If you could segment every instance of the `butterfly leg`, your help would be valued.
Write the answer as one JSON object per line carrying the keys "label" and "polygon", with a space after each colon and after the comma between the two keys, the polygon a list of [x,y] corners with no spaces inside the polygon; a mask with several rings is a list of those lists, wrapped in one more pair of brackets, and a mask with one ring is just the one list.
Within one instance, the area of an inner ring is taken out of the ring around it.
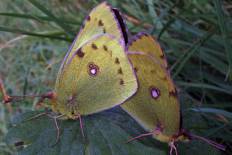
{"label": "butterfly leg", "polygon": [[49,117],[53,119],[54,121],[57,133],[56,136],[56,141],[55,142],[52,146],[56,145],[59,141],[60,137],[60,130],[57,119],[64,116],[63,113],[62,115],[56,116],[46,115]]}
{"label": "butterfly leg", "polygon": [[80,114],[77,114],[76,118],[74,119],[79,119],[80,126],[81,132],[83,137],[85,137],[84,132],[82,119]]}
{"label": "butterfly leg", "polygon": [[47,112],[43,112],[43,113],[38,114],[24,121],[29,121],[35,119],[36,119],[44,115],[47,115]]}
{"label": "butterfly leg", "polygon": [[44,112],[42,113],[41,113],[30,118],[25,121],[28,121],[34,119],[36,119],[44,115],[46,115],[54,120],[55,126],[57,131],[56,140],[54,144],[52,146],[56,145],[58,143],[60,136],[60,130],[57,119],[64,116],[65,115],[53,116],[48,113],[49,112]]}
{"label": "butterfly leg", "polygon": [[58,125],[57,118],[58,117],[54,117],[54,120],[57,132],[55,144],[54,145],[58,143],[60,135],[60,129]]}
{"label": "butterfly leg", "polygon": [[174,141],[171,141],[169,144],[170,149],[169,154],[172,155],[174,149],[175,152],[175,155],[178,155],[177,149],[174,143]]}

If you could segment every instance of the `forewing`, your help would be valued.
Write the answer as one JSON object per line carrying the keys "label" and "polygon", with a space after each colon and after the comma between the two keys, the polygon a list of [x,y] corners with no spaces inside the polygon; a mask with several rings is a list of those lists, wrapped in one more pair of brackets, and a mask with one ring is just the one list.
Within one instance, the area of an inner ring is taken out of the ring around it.
{"label": "forewing", "polygon": [[81,47],[88,42],[92,40],[97,36],[107,33],[112,35],[116,37],[117,39],[121,40],[123,44],[128,41],[127,40],[126,29],[122,18],[119,11],[115,9],[112,8],[107,2],[103,2],[94,8],[86,18],[79,33],[75,39],[73,43],[65,57],[63,61],[61,69],[67,64],[69,60],[76,51]]}
{"label": "forewing", "polygon": [[164,52],[162,50],[159,44],[152,36],[145,33],[139,33],[133,37],[128,45],[128,51],[139,52],[141,52],[149,55],[153,57],[154,61],[155,61],[161,65],[165,68],[167,68],[167,63]]}

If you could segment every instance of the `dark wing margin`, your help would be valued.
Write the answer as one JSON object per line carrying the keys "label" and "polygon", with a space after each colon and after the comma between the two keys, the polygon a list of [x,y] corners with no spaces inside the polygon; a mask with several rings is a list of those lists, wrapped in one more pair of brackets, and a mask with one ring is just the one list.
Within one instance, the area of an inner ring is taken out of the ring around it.
{"label": "dark wing margin", "polygon": [[113,13],[114,11],[115,16],[117,19],[122,32],[122,34],[126,45],[128,42],[127,29],[125,25],[124,21],[121,14],[120,13],[116,8],[112,8]]}

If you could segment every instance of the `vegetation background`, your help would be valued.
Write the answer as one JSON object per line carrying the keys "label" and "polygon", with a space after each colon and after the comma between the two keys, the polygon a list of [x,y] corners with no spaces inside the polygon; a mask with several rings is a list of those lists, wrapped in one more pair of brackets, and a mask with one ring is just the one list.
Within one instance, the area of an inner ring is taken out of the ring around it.
{"label": "vegetation background", "polygon": [[[219,154],[232,154],[232,148],[232,49],[232,0],[226,0],[122,0],[118,1],[114,0],[107,1],[121,11],[125,18],[131,35],[135,34],[140,31],[146,31],[156,37],[159,41],[167,56],[172,76],[178,88],[183,115],[184,127],[193,132],[216,141],[224,144],[227,148],[227,152],[219,152]],[[53,89],[55,79],[60,63],[73,39],[78,32],[84,18],[93,7],[101,2],[97,0],[51,0],[47,1],[31,0],[1,0],[0,5],[0,75],[3,79],[8,93],[16,95],[33,94],[39,94]],[[29,99],[25,101],[14,103],[10,112],[10,107],[0,104],[0,154],[15,154],[16,148],[8,145],[5,138],[10,126],[9,122],[16,115],[25,111],[34,109],[37,99],[31,100]],[[208,151],[200,149],[196,143],[187,145],[187,148],[195,148],[199,151],[198,155]]]}

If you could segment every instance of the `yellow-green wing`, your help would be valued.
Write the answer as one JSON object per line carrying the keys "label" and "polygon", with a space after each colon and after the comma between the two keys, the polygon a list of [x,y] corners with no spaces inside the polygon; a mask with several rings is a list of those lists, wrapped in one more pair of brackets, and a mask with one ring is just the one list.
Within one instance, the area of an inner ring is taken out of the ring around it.
{"label": "yellow-green wing", "polygon": [[[179,133],[180,123],[180,112],[179,103],[176,90],[172,80],[169,75],[169,74],[164,66],[158,63],[153,59],[159,60],[160,57],[157,57],[160,48],[156,50],[152,44],[158,44],[153,41],[150,36],[140,34],[139,36],[140,37],[136,36],[135,44],[132,42],[128,49],[129,51],[128,56],[132,63],[137,75],[139,88],[136,94],[131,98],[120,106],[126,111],[136,120],[147,130],[151,132],[158,128],[162,128],[162,134],[154,135],[155,138],[161,141],[168,142],[174,135]],[[143,48],[138,47],[140,44]],[[136,47],[132,46],[136,44]],[[146,52],[144,50],[146,46]],[[133,50],[137,52],[133,52]]]}
{"label": "yellow-green wing", "polygon": [[154,61],[158,61],[156,62],[160,64],[165,68],[167,68],[167,62],[164,54],[160,46],[152,36],[142,32],[141,32],[132,38],[128,45],[129,51],[140,52],[142,52],[152,56],[154,59]]}
{"label": "yellow-green wing", "polygon": [[95,39],[87,43],[76,52],[73,56],[70,61],[65,67],[65,69],[59,77],[56,84],[55,89],[56,98],[53,102],[53,110],[61,113],[66,115],[70,118],[75,118],[76,114],[86,115],[98,112],[113,107],[122,103],[136,92],[137,88],[137,81],[134,72],[125,52],[125,48],[121,41],[114,37],[110,35],[105,34],[99,36]]}
{"label": "yellow-green wing", "polygon": [[107,2],[103,2],[94,8],[89,14],[86,18],[80,31],[73,43],[69,51],[66,55],[64,60],[63,61],[61,69],[62,69],[76,51],[85,44],[96,37],[96,35],[104,34],[107,33],[112,35],[121,40],[123,44],[128,41],[127,40],[126,29],[122,18],[120,15],[119,11],[117,9],[113,9]]}

